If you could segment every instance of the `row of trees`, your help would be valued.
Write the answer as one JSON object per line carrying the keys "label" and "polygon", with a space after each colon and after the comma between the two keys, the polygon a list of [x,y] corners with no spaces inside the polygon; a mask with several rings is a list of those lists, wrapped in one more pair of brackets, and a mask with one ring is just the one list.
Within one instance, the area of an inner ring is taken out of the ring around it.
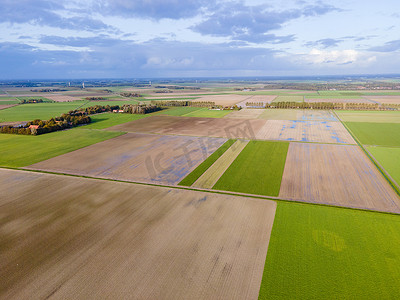
{"label": "row of trees", "polygon": [[261,108],[265,107],[266,103],[265,105],[265,102],[246,102],[246,106],[251,107],[257,107]]}
{"label": "row of trees", "polygon": [[[375,103],[343,103],[321,102],[273,102],[264,106],[267,108],[287,108],[310,109],[325,109],[348,110],[400,110],[400,105],[396,104],[382,104],[382,105]],[[246,105],[249,106],[247,102]]]}
{"label": "row of trees", "polygon": [[122,109],[124,113],[137,114],[145,114],[155,112],[161,110],[161,107],[154,105],[124,105],[123,104]]}
{"label": "row of trees", "polygon": [[216,102],[206,101],[200,101],[180,100],[167,100],[163,101],[159,100],[151,100],[151,104],[156,106],[165,107],[182,107],[186,106],[199,107],[216,107],[218,106],[214,103]]}
{"label": "row of trees", "polygon": [[98,96],[97,97],[93,96],[94,97],[86,97],[85,100],[96,101],[103,100],[107,100],[107,98]]}
{"label": "row of trees", "polygon": [[37,99],[31,98],[33,99],[24,99],[19,102],[22,104],[37,103],[42,103],[44,102],[43,99]]}
{"label": "row of trees", "polygon": [[141,97],[143,96],[138,93],[130,92],[123,92],[119,94],[124,97]]}

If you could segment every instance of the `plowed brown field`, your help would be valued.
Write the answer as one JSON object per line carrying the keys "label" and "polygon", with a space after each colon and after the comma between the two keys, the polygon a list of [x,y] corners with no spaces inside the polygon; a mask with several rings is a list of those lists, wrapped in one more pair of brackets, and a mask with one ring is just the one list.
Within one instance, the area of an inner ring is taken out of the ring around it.
{"label": "plowed brown field", "polygon": [[206,118],[188,117],[166,116],[154,116],[114,126],[107,129],[108,130],[151,133],[179,135],[202,136],[233,138],[239,138],[254,139],[255,135],[266,122],[265,120],[242,120],[222,118]]}
{"label": "plowed brown field", "polygon": [[266,140],[304,141],[309,142],[332,143],[344,143],[355,144],[354,140],[345,128],[340,122],[330,122],[306,121],[284,120],[268,120],[266,124],[260,129],[256,135],[257,139]]}
{"label": "plowed brown field", "polygon": [[344,145],[328,145],[297,143],[291,143],[288,152],[279,196],[288,199],[365,209],[400,213],[400,199],[379,171],[369,160],[358,146]]}
{"label": "plowed brown field", "polygon": [[400,104],[400,96],[366,96],[364,97],[372,101],[377,102],[384,104]]}
{"label": "plowed brown field", "polygon": [[130,133],[102,142],[56,157],[32,165],[26,168],[32,169],[79,175],[138,182],[155,183],[173,185],[179,182],[196,167],[224,143],[227,139],[214,138],[179,136],[166,136]]}
{"label": "plowed brown field", "polygon": [[57,102],[67,102],[76,101],[82,99],[79,97],[74,97],[66,95],[48,94],[50,95],[46,95],[46,98]]}
{"label": "plowed brown field", "polygon": [[0,204],[1,208],[0,229],[1,248],[0,299],[158,299],[257,299],[259,291],[276,204],[271,201],[139,185],[20,171],[0,169]]}
{"label": "plowed brown field", "polygon": [[247,119],[258,119],[260,116],[264,111],[264,109],[242,109],[238,111],[234,111],[224,117],[224,118],[228,118]]}

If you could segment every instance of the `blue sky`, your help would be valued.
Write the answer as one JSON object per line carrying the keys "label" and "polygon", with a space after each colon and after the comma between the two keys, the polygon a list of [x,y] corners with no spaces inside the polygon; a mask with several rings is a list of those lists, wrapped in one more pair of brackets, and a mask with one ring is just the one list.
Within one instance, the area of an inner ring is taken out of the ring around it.
{"label": "blue sky", "polygon": [[398,74],[400,69],[400,2],[393,0],[374,1],[368,0],[306,1],[275,1],[245,0],[241,1],[219,0],[106,0],[90,1],[73,0],[67,1],[39,0],[0,0],[0,79],[77,78],[108,78],[266,76],[362,74]]}

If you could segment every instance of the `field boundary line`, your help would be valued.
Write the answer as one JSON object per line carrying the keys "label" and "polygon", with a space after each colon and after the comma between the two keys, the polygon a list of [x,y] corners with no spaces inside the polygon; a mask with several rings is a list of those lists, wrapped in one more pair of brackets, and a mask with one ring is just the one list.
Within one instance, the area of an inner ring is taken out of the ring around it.
{"label": "field boundary line", "polygon": [[233,162],[250,141],[245,141],[239,139],[234,143],[204,172],[191,186],[193,187],[208,188],[212,188]]}
{"label": "field boundary line", "polygon": [[393,215],[399,216],[400,214],[395,212],[375,210],[355,207],[334,205],[331,204],[307,202],[306,200],[298,199],[294,199],[284,198],[272,196],[267,196],[228,191],[207,189],[182,186],[179,185],[177,186],[156,184],[143,182],[139,182],[119,180],[116,179],[102,178],[87,176],[53,172],[40,170],[26,169],[22,168],[4,167],[0,167],[0,170],[4,169],[20,171],[36,173],[57,175],[60,176],[67,176],[72,177],[89,179],[123,183],[141,185],[174,189],[196,191],[201,192],[205,192],[224,195],[238,196],[261,200],[279,201],[289,203],[295,203],[307,205],[312,205],[345,209],[354,210],[372,213],[377,213]]}
{"label": "field boundary line", "polygon": [[348,127],[341,119],[336,112],[335,110],[334,113],[337,117],[359,146],[367,156],[370,160],[384,177],[393,189],[394,189],[398,196],[400,196],[400,186],[397,184],[386,170],[374,157],[361,143],[358,139]]}

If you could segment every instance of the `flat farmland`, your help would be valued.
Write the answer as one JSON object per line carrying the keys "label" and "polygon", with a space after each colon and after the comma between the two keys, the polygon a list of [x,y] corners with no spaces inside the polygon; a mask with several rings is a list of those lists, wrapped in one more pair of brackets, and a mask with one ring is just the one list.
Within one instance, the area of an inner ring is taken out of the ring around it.
{"label": "flat farmland", "polygon": [[0,299],[64,299],[68,298],[83,299],[95,298],[122,299],[132,298],[165,299],[223,298],[228,299],[257,299],[276,207],[275,202],[239,197],[107,181],[0,169],[1,209],[0,229],[2,267],[0,271]]}
{"label": "flat farmland", "polygon": [[188,117],[215,118],[220,118],[230,114],[231,112],[232,114],[232,110],[220,110],[204,108],[201,108],[201,109],[187,113],[182,116]]}
{"label": "flat farmland", "polygon": [[9,167],[23,167],[60,155],[115,137],[124,133],[96,130],[92,130],[73,128],[74,129],[54,132],[36,136],[28,135],[0,134],[0,166]]}
{"label": "flat farmland", "polygon": [[107,130],[133,132],[153,133],[171,135],[207,136],[213,137],[234,138],[240,138],[253,139],[260,128],[265,124],[266,120],[241,120],[225,118],[203,118],[189,117],[167,116],[152,116],[143,119],[111,127]]}
{"label": "flat farmland", "polygon": [[0,103],[0,110],[8,108],[15,106],[15,103],[14,105],[10,104],[12,105],[1,105]]}
{"label": "flat farmland", "polygon": [[45,98],[52,100],[56,102],[69,102],[73,101],[82,100],[78,97],[73,97],[68,95],[56,94],[50,94],[45,96],[47,97]]}
{"label": "flat farmland", "polygon": [[381,165],[389,174],[400,187],[400,147],[395,148],[381,147],[367,147],[367,149]]}
{"label": "flat farmland", "polygon": [[250,102],[257,103],[263,103],[265,107],[265,104],[273,102],[273,100],[278,96],[276,95],[251,95],[253,96],[249,96],[244,100],[236,104],[241,107],[247,107],[246,103]]}
{"label": "flat farmland", "polygon": [[213,189],[239,192],[253,194],[272,196],[278,196],[288,148],[289,144],[285,142],[250,141],[220,178],[213,187]]}
{"label": "flat farmland", "polygon": [[333,103],[360,103],[371,104],[374,102],[367,99],[361,98],[335,98],[328,96],[327,97],[319,98],[305,98],[305,102],[312,103],[328,102]]}
{"label": "flat farmland", "polygon": [[395,299],[400,292],[400,259],[400,223],[399,216],[372,212],[305,204],[285,202],[279,202],[277,209],[266,261],[259,299]]}
{"label": "flat farmland", "polygon": [[353,122],[346,122],[345,124],[358,139],[362,144],[366,145],[393,146],[397,147],[400,146],[400,123],[375,123]]}
{"label": "flat farmland", "polygon": [[356,144],[354,140],[343,125],[339,122],[300,121],[292,120],[268,120],[264,126],[260,129],[256,135],[256,138],[262,140],[273,140],[296,141],[330,143]]}
{"label": "flat farmland", "polygon": [[381,211],[400,213],[400,201],[399,197],[383,176],[358,146],[346,145],[327,145],[303,143],[290,143],[279,196],[286,199],[325,204]]}
{"label": "flat farmland", "polygon": [[376,102],[383,104],[400,104],[400,96],[365,96],[365,98],[371,101]]}
{"label": "flat farmland", "polygon": [[201,109],[200,107],[175,107],[171,108],[168,108],[157,113],[161,115],[179,116],[183,116],[186,114],[197,111]]}
{"label": "flat farmland", "polygon": [[90,117],[92,121],[91,123],[83,126],[77,127],[77,129],[103,129],[108,128],[112,126],[129,122],[147,117],[148,115],[135,114],[119,113],[100,113],[102,114],[90,115]]}
{"label": "flat farmland", "polygon": [[250,97],[246,95],[224,94],[226,95],[207,95],[201,96],[197,99],[192,101],[194,101],[194,102],[198,101],[201,102],[206,101],[215,102],[216,105],[231,106],[243,101],[245,101]]}
{"label": "flat farmland", "polygon": [[246,146],[249,141],[237,140],[229,149],[219,157],[217,161],[216,161],[191,185],[194,187],[206,188],[211,189],[229,167],[236,158]]}
{"label": "flat farmland", "polygon": [[336,117],[333,112],[325,110],[298,110],[297,113],[297,120],[312,121],[330,121],[330,122],[339,120]]}
{"label": "flat farmland", "polygon": [[4,110],[0,111],[0,122],[30,121],[36,119],[40,119],[47,120],[53,117],[58,116],[71,110],[75,109],[85,103],[82,101],[78,101],[76,102],[50,103],[44,103],[26,104],[20,105]]}
{"label": "flat farmland", "polygon": [[265,111],[262,109],[252,109],[246,108],[238,111],[234,111],[227,115],[225,118],[229,118],[246,119],[256,119],[260,117],[260,115]]}
{"label": "flat farmland", "polygon": [[339,110],[335,112],[341,119],[342,121],[347,122],[359,122],[380,123],[400,123],[400,111],[339,111]]}
{"label": "flat farmland", "polygon": [[273,102],[304,102],[304,96],[296,95],[279,95],[278,97],[273,100]]}
{"label": "flat farmland", "polygon": [[262,114],[258,117],[261,119],[272,120],[297,120],[298,112],[298,110],[292,109],[264,109],[266,110],[262,110]]}
{"label": "flat farmland", "polygon": [[178,183],[198,165],[222,145],[227,139],[178,136],[167,136],[143,134],[130,133],[82,149],[29,166],[28,169],[40,170],[110,179],[139,182],[174,185]]}

